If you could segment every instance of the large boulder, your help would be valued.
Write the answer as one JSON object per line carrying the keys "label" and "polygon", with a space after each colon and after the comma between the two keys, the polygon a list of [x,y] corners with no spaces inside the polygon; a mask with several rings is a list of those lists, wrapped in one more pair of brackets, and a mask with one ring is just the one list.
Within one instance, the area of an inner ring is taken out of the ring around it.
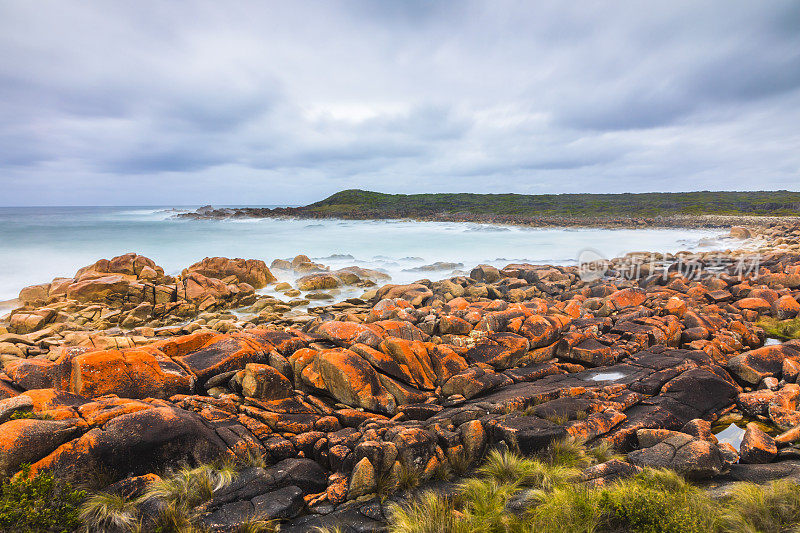
{"label": "large boulder", "polygon": [[119,302],[125,299],[129,291],[131,281],[120,275],[112,274],[105,276],[79,281],[68,286],[66,296],[69,299],[81,302],[98,302],[109,303]]}
{"label": "large boulder", "polygon": [[9,476],[16,472],[23,463],[32,463],[37,461],[50,453],[63,443],[78,435],[85,429],[86,425],[80,419],[64,420],[42,420],[33,418],[25,419],[11,420],[0,425],[0,476]]}
{"label": "large boulder", "polygon": [[153,279],[163,277],[164,273],[163,268],[156,265],[154,261],[146,257],[131,252],[111,259],[101,259],[92,264],[78,270],[74,278],[77,281],[94,277],[99,277],[105,274],[118,274],[126,276],[130,279],[138,278]]}
{"label": "large boulder", "polygon": [[766,346],[731,357],[725,365],[728,371],[744,382],[756,386],[764,377],[780,376],[784,359],[800,359],[800,346],[789,343],[779,345]]}
{"label": "large boulder", "polygon": [[242,334],[230,334],[228,335],[218,335],[211,338],[200,348],[180,356],[173,358],[196,376],[199,383],[203,384],[213,376],[233,370],[242,370],[247,363],[268,363],[268,355],[273,345],[257,343],[252,337]]}
{"label": "large boulder", "polygon": [[91,398],[111,394],[129,398],[168,398],[176,394],[190,394],[194,388],[195,377],[174,361],[156,350],[144,349],[90,351],[73,357],[63,356],[58,364],[67,362],[67,358],[71,359],[69,366],[69,390],[84,397]]}
{"label": "large boulder", "polygon": [[239,282],[246,283],[256,289],[260,289],[277,280],[271,272],[264,261],[255,259],[243,259],[239,258],[231,259],[223,257],[206,257],[201,261],[190,266],[182,271],[182,276],[186,277],[189,273],[196,272],[206,277],[222,279],[231,276],[236,277]]}
{"label": "large boulder", "polygon": [[333,275],[328,273],[316,273],[301,277],[297,281],[297,288],[304,291],[309,291],[329,289],[335,288],[340,286],[340,279]]}
{"label": "large boulder", "polygon": [[349,350],[336,349],[325,351],[318,355],[314,362],[314,368],[324,382],[326,390],[339,401],[350,406],[359,407],[375,412],[393,415],[396,407],[396,401],[381,384],[377,374],[369,363],[357,354]]}
{"label": "large boulder", "polygon": [[292,382],[271,366],[266,364],[252,363],[248,363],[245,368],[241,383],[244,396],[254,398],[269,400],[277,400],[292,397],[293,393]]}
{"label": "large boulder", "polygon": [[198,415],[174,407],[162,406],[121,415],[111,420],[100,428],[91,429],[80,437],[69,441],[32,465],[31,472],[52,471],[56,477],[82,483],[93,484],[112,482],[127,476],[145,474],[184,462],[191,464],[206,463],[230,454],[224,441],[203,423]]}
{"label": "large boulder", "polygon": [[740,462],[748,464],[761,464],[771,462],[777,455],[777,446],[773,438],[768,435],[753,422],[747,424],[746,430],[740,446]]}
{"label": "large boulder", "polygon": [[[649,447],[633,451],[628,454],[628,460],[633,464],[641,467],[668,468],[693,479],[705,479],[724,473],[736,459],[732,457],[729,450],[720,448],[715,442],[676,432],[665,432],[666,438]],[[644,437],[640,435],[640,442],[646,442]],[[640,433],[644,432],[649,435],[648,430],[640,430]]]}

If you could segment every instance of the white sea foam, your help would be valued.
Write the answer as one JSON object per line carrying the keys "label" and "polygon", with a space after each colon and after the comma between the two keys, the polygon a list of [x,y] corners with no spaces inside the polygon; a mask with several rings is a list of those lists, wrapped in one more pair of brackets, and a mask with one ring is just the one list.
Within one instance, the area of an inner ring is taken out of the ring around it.
{"label": "white sea foam", "polygon": [[[404,220],[377,220],[373,221],[269,219],[206,220],[202,221],[170,218],[174,212],[170,207],[92,208],[0,208],[0,301],[16,297],[22,286],[49,281],[56,276],[71,276],[79,268],[100,259],[132,251],[151,257],[169,273],[177,273],[184,267],[207,256],[258,258],[270,263],[275,258],[289,259],[298,254],[326,258],[323,262],[334,268],[355,265],[383,270],[391,275],[394,283],[405,283],[424,277],[443,278],[450,272],[403,272],[408,269],[440,261],[464,264],[465,272],[480,263],[502,266],[514,262],[573,264],[580,249],[592,248],[611,258],[637,249],[664,252],[697,249],[701,239],[717,239],[724,248],[733,248],[736,242],[720,238],[719,232],[711,230],[649,229],[534,228],[449,222],[419,222]],[[349,254],[355,259],[331,256]]]}

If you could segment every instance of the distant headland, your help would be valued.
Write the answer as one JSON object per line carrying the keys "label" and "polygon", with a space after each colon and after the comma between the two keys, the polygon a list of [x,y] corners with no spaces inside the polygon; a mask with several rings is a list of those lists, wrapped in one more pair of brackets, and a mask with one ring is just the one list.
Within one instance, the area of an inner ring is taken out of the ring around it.
{"label": "distant headland", "polygon": [[545,194],[539,195],[452,193],[422,194],[390,194],[354,189],[336,193],[320,201],[299,207],[273,208],[244,207],[240,208],[217,208],[206,206],[192,212],[179,214],[179,218],[208,219],[282,217],[365,219],[402,219],[481,222],[541,226],[621,226],[720,227],[742,222],[753,216],[763,222],[763,217],[800,217],[800,192],[784,191],[762,191],[740,192],[712,191],[668,193],[582,194]]}

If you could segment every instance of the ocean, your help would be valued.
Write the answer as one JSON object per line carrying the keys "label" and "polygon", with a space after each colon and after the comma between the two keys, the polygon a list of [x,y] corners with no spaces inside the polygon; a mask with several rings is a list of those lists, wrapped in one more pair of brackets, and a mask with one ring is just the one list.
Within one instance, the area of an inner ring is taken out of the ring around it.
{"label": "ocean", "polygon": [[224,256],[262,259],[268,264],[275,258],[289,259],[298,254],[304,254],[333,268],[355,265],[386,271],[395,283],[406,283],[420,278],[439,279],[449,276],[451,269],[433,272],[412,271],[418,267],[436,262],[462,263],[465,272],[481,262],[501,266],[513,262],[527,262],[543,264],[574,264],[581,250],[592,249],[609,258],[633,251],[674,252],[684,250],[733,248],[735,243],[725,239],[720,230],[561,228],[533,228],[469,223],[421,222],[402,220],[361,221],[337,220],[256,219],[238,220],[190,220],[174,218],[175,212],[193,210],[198,206],[161,207],[0,207],[0,301],[16,298],[21,287],[73,275],[77,269],[98,260],[133,251],[149,257],[171,274],[207,256]]}

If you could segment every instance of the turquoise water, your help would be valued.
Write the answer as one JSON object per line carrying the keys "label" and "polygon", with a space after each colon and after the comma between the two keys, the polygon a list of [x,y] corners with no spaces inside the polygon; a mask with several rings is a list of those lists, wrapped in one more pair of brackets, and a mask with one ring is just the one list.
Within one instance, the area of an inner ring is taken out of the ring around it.
{"label": "turquoise water", "polygon": [[[178,273],[182,268],[207,256],[258,258],[270,263],[274,258],[288,258],[304,253],[336,268],[355,264],[388,272],[395,282],[407,282],[422,278],[439,279],[452,272],[411,272],[407,270],[437,261],[462,262],[466,271],[483,262],[501,266],[511,262],[574,264],[578,253],[585,248],[594,248],[610,258],[632,251],[670,252],[731,245],[718,238],[720,232],[705,230],[629,230],[528,228],[441,222],[266,219],[203,221],[173,219],[173,207],[29,207],[23,208],[0,208],[0,301],[16,297],[20,288],[61,276],[72,276],[77,269],[98,259],[132,251],[151,257],[169,273]],[[353,258],[328,258],[335,254],[349,255]]]}

